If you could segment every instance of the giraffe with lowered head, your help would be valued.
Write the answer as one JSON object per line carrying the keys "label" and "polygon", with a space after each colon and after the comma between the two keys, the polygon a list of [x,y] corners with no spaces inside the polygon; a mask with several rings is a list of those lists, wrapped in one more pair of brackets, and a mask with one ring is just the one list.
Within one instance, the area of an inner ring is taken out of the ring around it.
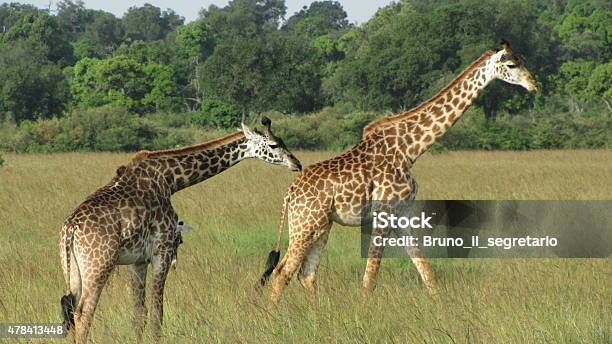
{"label": "giraffe with lowered head", "polygon": [[169,269],[176,254],[176,233],[178,217],[171,204],[171,196],[178,191],[201,182],[220,173],[246,158],[257,158],[272,164],[283,165],[294,171],[302,170],[300,162],[271,131],[271,121],[264,116],[262,123],[266,129],[264,135],[242,123],[242,130],[209,142],[180,149],[140,152],[125,166],[119,168],[116,175],[109,183],[92,194],[67,217],[60,232],[60,252],[62,269],[68,292],[60,299],[65,326],[74,329],[75,343],[85,343],[101,292],[111,272],[116,265],[128,265],[134,300],[134,327],[139,343],[146,320],[145,283],[148,265],[152,263],[152,328],[154,337],[159,338],[162,324],[164,286]]}
{"label": "giraffe with lowered head", "polygon": [[[372,200],[387,201],[413,200],[417,191],[417,184],[410,171],[416,160],[454,124],[475,100],[481,91],[494,79],[500,79],[511,84],[519,85],[530,91],[537,91],[536,82],[521,60],[514,54],[506,41],[502,41],[502,48],[496,52],[490,51],[478,58],[445,87],[429,100],[402,114],[374,121],[365,127],[361,141],[351,149],[341,155],[305,168],[290,186],[284,199],[277,243],[268,258],[266,269],[261,279],[263,285],[272,274],[271,302],[276,305],[283,290],[299,268],[298,279],[310,293],[316,290],[315,280],[322,250],[326,243],[333,222],[355,227],[361,224],[362,205]],[[362,285],[366,292],[373,291],[380,266],[383,247],[370,244]],[[436,289],[433,270],[416,247],[408,252],[426,287],[433,293]],[[279,264],[279,247],[286,211],[289,228],[289,247]]]}

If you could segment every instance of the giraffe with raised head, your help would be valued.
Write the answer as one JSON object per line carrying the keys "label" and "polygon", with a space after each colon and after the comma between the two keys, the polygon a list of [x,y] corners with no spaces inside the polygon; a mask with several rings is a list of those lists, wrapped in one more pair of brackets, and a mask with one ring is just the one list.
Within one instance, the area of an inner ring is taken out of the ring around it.
{"label": "giraffe with raised head", "polygon": [[[319,265],[321,252],[326,243],[333,222],[351,226],[360,226],[362,205],[372,200],[397,201],[414,199],[417,191],[417,184],[410,171],[416,160],[454,124],[475,100],[481,91],[494,79],[500,79],[511,84],[519,85],[530,91],[537,91],[536,82],[521,60],[512,52],[509,44],[503,40],[501,49],[497,52],[489,51],[477,59],[445,87],[429,100],[402,114],[374,121],[365,127],[361,141],[351,149],[341,155],[305,168],[288,188],[282,209],[278,240],[268,259],[265,271],[260,281],[263,285],[272,274],[271,302],[276,305],[283,290],[299,268],[298,277],[302,285],[310,292],[316,291],[316,275]],[[371,243],[362,284],[365,291],[373,291],[381,261],[383,246],[378,247]],[[433,293],[436,289],[433,271],[418,248],[408,251],[426,287]],[[286,211],[289,229],[289,245],[286,253],[279,264],[280,253],[279,248]]]}
{"label": "giraffe with raised head", "polygon": [[271,131],[271,121],[264,116],[262,123],[266,129],[264,135],[242,123],[242,130],[209,142],[180,149],[140,152],[125,166],[119,168],[114,178],[106,185],[94,192],[67,217],[60,232],[60,252],[62,269],[68,292],[61,300],[65,326],[74,329],[75,343],[85,343],[96,307],[102,290],[111,272],[116,265],[128,265],[134,301],[134,330],[140,342],[146,318],[145,285],[148,263],[152,264],[152,306],[151,313],[153,336],[157,339],[161,333],[164,287],[167,275],[178,248],[176,244],[177,216],[171,204],[171,196],[178,191],[201,182],[220,173],[247,158],[256,158],[272,164],[285,166],[294,171],[302,170],[300,162]]}

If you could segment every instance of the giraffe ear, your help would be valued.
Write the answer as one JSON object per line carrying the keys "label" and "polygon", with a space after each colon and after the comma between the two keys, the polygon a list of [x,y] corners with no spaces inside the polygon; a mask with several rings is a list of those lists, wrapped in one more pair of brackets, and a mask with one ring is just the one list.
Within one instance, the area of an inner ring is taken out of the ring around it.
{"label": "giraffe ear", "polygon": [[268,118],[269,117],[263,116],[261,120],[261,124],[265,127],[267,133],[270,137],[272,135],[271,128],[272,121]]}
{"label": "giraffe ear", "polygon": [[261,124],[264,126],[269,128],[270,127],[272,122],[271,121],[267,116],[263,116],[261,120]]}

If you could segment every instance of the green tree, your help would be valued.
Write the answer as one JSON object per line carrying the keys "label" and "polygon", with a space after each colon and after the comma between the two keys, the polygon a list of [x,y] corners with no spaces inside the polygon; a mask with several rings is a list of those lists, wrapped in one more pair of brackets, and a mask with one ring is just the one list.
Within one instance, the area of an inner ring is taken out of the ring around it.
{"label": "green tree", "polygon": [[[318,85],[322,83],[322,79],[329,77],[335,73],[339,63],[345,56],[339,45],[339,39],[351,26],[347,19],[347,15],[340,3],[335,1],[314,1],[309,7],[305,6],[286,21],[281,30],[288,35],[298,36],[288,40],[300,40],[304,42],[308,42],[316,49],[311,51],[310,59],[321,66],[316,74],[319,79]],[[317,92],[320,93],[320,86],[316,85]],[[318,104],[314,104],[310,107],[318,107]],[[317,98],[323,98],[319,94]]]}
{"label": "green tree", "polygon": [[187,57],[174,40],[148,42],[138,41],[123,44],[115,53],[115,56],[123,55],[135,61],[144,66],[145,73],[148,75],[151,83],[151,93],[147,98],[146,104],[155,105],[156,110],[171,111],[175,111],[182,110],[186,102],[185,97],[187,96],[186,89],[188,82]]}
{"label": "green tree", "polygon": [[282,27],[286,30],[295,31],[309,34],[314,37],[323,35],[333,31],[343,30],[349,27],[349,23],[347,19],[347,13],[339,2],[335,1],[313,1],[309,7],[305,6],[286,21]]}
{"label": "green tree", "polygon": [[24,6],[16,6],[12,7],[3,7],[6,13],[2,15],[2,21],[8,24],[0,35],[0,43],[15,42],[13,41],[23,40],[35,45],[39,45],[45,52],[46,58],[51,61],[59,63],[64,66],[72,62],[73,58],[72,53],[72,48],[66,40],[63,33],[60,28],[55,17],[44,11],[40,10],[34,10],[30,7]]}
{"label": "green tree", "polygon": [[[339,40],[338,45],[346,57],[339,65],[333,75],[324,81],[324,89],[329,101],[333,103],[341,102],[352,103],[363,109],[390,109],[397,110],[414,106],[432,95],[449,81],[460,71],[485,51],[496,47],[501,38],[506,38],[512,42],[514,51],[525,55],[529,68],[548,90],[547,76],[555,73],[559,65],[556,44],[557,40],[551,26],[538,20],[538,9],[534,2],[513,0],[495,1],[481,1],[469,0],[464,2],[444,1],[429,2],[421,1],[406,1],[392,4],[379,10],[375,16],[363,26],[351,29]],[[501,109],[515,113],[532,105],[532,98],[516,87],[493,83],[476,103],[484,108],[488,118],[492,118]]]}
{"label": "green tree", "polygon": [[149,89],[142,82],[145,78],[144,67],[135,61],[124,56],[118,56],[103,60],[88,58],[81,59],[73,68],[70,84],[75,103],[85,108],[97,107],[107,104],[126,108],[135,111],[141,110],[138,105]]}
{"label": "green tree", "polygon": [[177,103],[176,86],[172,79],[172,71],[166,66],[155,64],[143,64],[125,55],[118,55],[103,60],[87,58],[80,60],[73,69],[70,84],[75,103],[81,107],[89,108],[107,105],[123,107],[133,112],[147,112],[167,110]]}
{"label": "green tree", "polygon": [[204,20],[200,19],[178,28],[176,38],[176,44],[179,48],[175,53],[178,58],[175,63],[176,69],[183,78],[181,84],[185,85],[183,89],[183,98],[189,110],[196,110],[202,103],[202,91],[199,82],[198,68],[201,62],[205,60],[212,54],[215,44],[215,40],[212,32],[208,24]]}
{"label": "green tree", "polygon": [[612,57],[612,42],[610,41],[612,34],[612,6],[609,1],[601,0],[569,0],[559,21],[555,28],[563,42],[563,45],[570,58],[574,59],[578,58],[599,60],[600,61],[609,61]]}
{"label": "green tree", "polygon": [[155,111],[179,111],[182,107],[182,100],[180,97],[180,87],[176,81],[176,72],[171,66],[162,64],[150,63],[145,66],[144,72],[147,77],[150,88],[148,92],[141,101],[143,105]]}
{"label": "green tree", "polygon": [[199,80],[204,98],[212,98],[236,103],[242,111],[254,111],[277,110],[283,112],[304,112],[316,110],[321,104],[319,97],[320,93],[320,69],[315,48],[309,42],[294,36],[277,33],[255,38],[237,37],[228,39],[217,45],[213,53],[199,68]]}
{"label": "green tree", "polygon": [[[278,28],[286,9],[283,0],[237,0],[222,8],[212,6],[200,13],[199,26],[192,29],[200,34],[190,36],[206,42],[213,42],[214,48],[212,52],[197,68],[197,77],[202,99],[212,99],[236,104],[241,111],[261,111],[272,109],[283,111],[302,111],[315,108],[317,103],[318,89],[320,81],[318,68],[311,68],[312,64],[307,61],[317,54],[309,40],[302,42],[297,37],[293,38],[279,33]],[[202,50],[192,49],[196,53],[202,55]]]}
{"label": "green tree", "polygon": [[38,8],[32,5],[16,3],[2,3],[0,6],[0,26],[2,29],[2,34],[8,31],[13,26],[20,22],[23,15],[27,14],[36,15],[41,11]]}
{"label": "green tree", "polygon": [[101,11],[96,11],[91,13],[91,21],[86,26],[85,30],[77,41],[73,43],[75,54],[79,59],[86,57],[90,57],[101,58],[109,56],[118,48],[122,41],[124,35],[120,19],[116,18],[113,14]]}
{"label": "green tree", "polygon": [[226,6],[222,8],[212,5],[207,9],[200,11],[200,17],[211,29],[216,39],[222,40],[236,36],[261,36],[268,32],[276,31],[286,13],[285,0],[233,0]]}
{"label": "green tree", "polygon": [[205,99],[201,105],[200,110],[192,115],[191,120],[193,123],[201,126],[210,126],[220,128],[235,128],[239,126],[241,117],[239,115],[240,113],[238,109],[234,104],[214,99]]}
{"label": "green tree", "polygon": [[209,55],[210,55],[214,46],[214,37],[208,24],[204,20],[200,19],[178,28],[176,39],[181,48],[187,53],[190,58],[196,57],[203,60]]}
{"label": "green tree", "polygon": [[589,95],[587,92],[587,88],[592,73],[596,66],[595,62],[589,61],[568,61],[561,66],[560,69],[558,85],[565,93],[573,97],[577,100],[585,100]]}
{"label": "green tree", "polygon": [[612,61],[607,63],[598,65],[593,71],[590,78],[589,82],[587,86],[587,93],[592,97],[596,97],[601,99],[607,105],[608,111],[612,111]]}
{"label": "green tree", "polygon": [[174,30],[184,22],[184,19],[171,10],[162,12],[158,7],[146,3],[141,7],[130,7],[123,18],[122,22],[126,37],[132,40],[152,41],[165,38],[168,33]]}
{"label": "green tree", "polygon": [[86,9],[82,0],[73,1],[71,0],[62,0],[57,3],[57,10],[56,19],[60,28],[64,33],[69,41],[76,41],[85,31],[87,24],[91,22],[92,13],[93,11]]}
{"label": "green tree", "polygon": [[432,40],[431,37],[436,31],[429,18],[418,13],[410,5],[394,4],[380,10],[363,28],[355,28],[348,32],[341,41],[340,45],[347,57],[338,68],[332,79],[326,82],[326,92],[330,97],[331,102],[346,102],[354,104],[363,109],[398,109],[412,106],[422,100],[427,86],[443,72],[448,70],[446,53],[450,50],[449,45],[444,39]]}
{"label": "green tree", "polygon": [[30,120],[49,117],[60,114],[64,110],[69,97],[67,85],[60,69],[46,58],[46,52],[39,46],[26,41],[13,41],[0,44],[0,103],[0,118],[10,116],[18,123],[24,120]]}
{"label": "green tree", "polygon": [[261,92],[261,97],[268,100],[268,108],[286,113],[302,113],[314,111],[321,108],[323,104],[323,100],[321,96],[321,75],[323,62],[322,55],[312,42],[295,35],[278,33],[267,37],[273,42],[265,53],[270,57],[269,70],[265,71],[264,83]]}

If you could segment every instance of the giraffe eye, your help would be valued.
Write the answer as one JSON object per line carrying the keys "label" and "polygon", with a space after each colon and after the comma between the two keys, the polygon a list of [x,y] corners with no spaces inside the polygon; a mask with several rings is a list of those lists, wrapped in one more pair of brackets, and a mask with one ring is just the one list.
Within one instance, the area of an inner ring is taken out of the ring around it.
{"label": "giraffe eye", "polygon": [[279,147],[279,145],[277,144],[271,144],[268,146],[272,149],[275,149]]}
{"label": "giraffe eye", "polygon": [[508,64],[507,67],[511,69],[513,69],[517,67],[517,65],[513,64]]}

